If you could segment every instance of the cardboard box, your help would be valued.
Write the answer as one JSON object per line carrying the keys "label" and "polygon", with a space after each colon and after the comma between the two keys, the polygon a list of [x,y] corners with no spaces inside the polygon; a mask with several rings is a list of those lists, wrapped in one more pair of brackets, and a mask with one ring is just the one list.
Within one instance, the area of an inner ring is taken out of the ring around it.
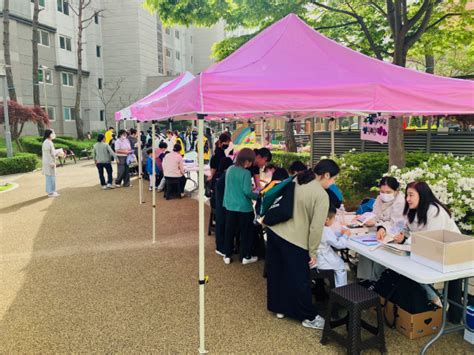
{"label": "cardboard box", "polygon": [[411,236],[411,259],[417,262],[433,269],[444,273],[469,269],[474,269],[474,237],[444,230],[436,230],[438,231],[420,232],[413,232]]}
{"label": "cardboard box", "polygon": [[[395,325],[397,330],[411,340],[437,333],[441,325],[442,319],[442,309],[438,307],[438,309],[417,314],[412,314],[397,306],[397,313]],[[385,317],[389,324],[393,324],[394,309],[394,305],[391,301],[387,303],[386,310],[383,306],[385,301],[383,297],[380,297],[383,312]]]}

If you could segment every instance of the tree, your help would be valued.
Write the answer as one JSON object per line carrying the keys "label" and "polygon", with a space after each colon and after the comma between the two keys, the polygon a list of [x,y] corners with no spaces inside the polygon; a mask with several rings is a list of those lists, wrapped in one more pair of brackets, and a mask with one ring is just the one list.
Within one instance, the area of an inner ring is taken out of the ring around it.
{"label": "tree", "polygon": [[76,128],[78,139],[82,140],[84,139],[83,124],[84,126],[81,113],[81,102],[82,80],[83,73],[82,68],[83,61],[82,57],[83,51],[83,31],[91,24],[95,17],[99,15],[103,10],[94,10],[93,13],[88,16],[86,15],[86,11],[90,6],[93,0],[76,0],[77,5],[73,5],[71,1],[69,4],[69,8],[77,17],[77,76],[76,97],[74,110],[75,116]]}
{"label": "tree", "polygon": [[[39,7],[39,0],[34,0],[34,5],[32,25],[32,68],[33,90],[33,102],[34,106],[40,108],[40,95],[38,75],[39,60],[38,57],[38,46],[39,34],[38,29],[40,8]],[[41,120],[38,120],[38,132],[40,136],[43,135],[44,129]],[[43,71],[43,80],[45,80],[45,74]]]}
{"label": "tree", "polygon": [[[145,0],[147,7],[158,12],[164,24],[193,24],[205,26],[211,25],[222,19],[226,22],[229,30],[240,26],[247,28],[261,28],[282,18],[290,12],[297,14],[322,33],[366,54],[374,56],[380,60],[391,60],[393,64],[405,67],[409,50],[417,43],[426,31],[436,31],[449,18],[461,16],[466,17],[472,16],[472,10],[466,10],[466,0],[416,0],[409,2],[405,0],[327,0],[323,2],[315,0],[261,0],[257,1],[245,0],[223,1],[208,0],[204,1],[178,0],[171,3],[167,0]],[[403,141],[403,121],[400,117],[389,120],[389,165],[405,166],[405,155]],[[226,47],[235,49],[246,41],[242,39],[227,40]],[[215,46],[216,51],[221,51],[220,57],[222,57],[223,47]]]}
{"label": "tree", "polygon": [[[21,142],[18,140],[23,130],[25,123],[30,122],[36,123],[36,124],[40,122],[44,125],[49,125],[49,119],[42,109],[39,107],[30,107],[24,106],[20,104],[13,100],[8,100],[8,107],[10,126],[12,137],[17,143],[21,150]],[[3,101],[0,104],[0,123],[4,123],[4,114]]]}
{"label": "tree", "polygon": [[114,98],[117,93],[120,89],[121,85],[125,78],[121,77],[114,82],[110,85],[106,82],[104,82],[102,88],[97,88],[97,95],[100,99],[104,107],[104,118],[105,128],[108,129],[107,113],[107,109],[110,103]]}
{"label": "tree", "polygon": [[11,67],[10,43],[9,20],[9,0],[4,0],[3,11],[3,37],[4,56],[6,76],[10,99],[17,102],[17,98],[13,79],[13,75]]}

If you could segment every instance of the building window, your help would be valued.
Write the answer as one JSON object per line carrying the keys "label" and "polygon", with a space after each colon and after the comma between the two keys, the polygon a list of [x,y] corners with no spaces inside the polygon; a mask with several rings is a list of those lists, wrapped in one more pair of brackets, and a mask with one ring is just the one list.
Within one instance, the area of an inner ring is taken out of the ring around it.
{"label": "building window", "polygon": [[60,12],[66,15],[69,15],[69,8],[68,1],[64,0],[57,0],[57,8],[58,12]]}
{"label": "building window", "polygon": [[64,121],[70,121],[75,120],[75,114],[74,107],[64,107],[63,114]]}
{"label": "building window", "polygon": [[[44,7],[43,8],[45,7],[45,0],[39,0],[38,2],[40,7]],[[31,0],[31,3],[34,3],[34,0]]]}
{"label": "building window", "polygon": [[94,20],[95,24],[99,24],[99,14],[96,12],[94,15]]}
{"label": "building window", "polygon": [[38,68],[38,81],[39,83],[43,83],[44,80],[46,84],[53,84],[53,78],[51,69],[42,68]]}
{"label": "building window", "polygon": [[50,45],[49,37],[49,33],[47,31],[39,30],[37,32],[37,38],[38,44],[49,47]]}
{"label": "building window", "polygon": [[169,70],[167,70],[166,73],[167,76],[173,76],[173,72]]}
{"label": "building window", "polygon": [[175,36],[178,40],[180,38],[180,34],[178,30],[175,30]]}
{"label": "building window", "polygon": [[96,46],[96,55],[99,59],[101,56],[101,46]]}
{"label": "building window", "polygon": [[168,48],[165,49],[166,57],[171,57],[171,50]]}
{"label": "building window", "polygon": [[100,121],[104,122],[102,121],[105,121],[105,112],[104,110],[100,110],[99,114],[100,120]]}
{"label": "building window", "polygon": [[170,28],[165,28],[165,32],[167,35],[171,35],[169,34],[171,33]]}
{"label": "building window", "polygon": [[179,60],[180,60],[180,52],[178,51],[176,51],[175,55],[176,53],[176,59]]}
{"label": "building window", "polygon": [[74,78],[72,73],[70,73],[62,72],[62,85],[65,86],[73,87],[74,85]]}
{"label": "building window", "polygon": [[55,108],[51,106],[48,106],[47,110],[45,110],[47,109],[43,106],[40,107],[44,110],[42,111],[47,111],[47,113],[50,121],[55,121],[56,119],[55,112]]}
{"label": "building window", "polygon": [[101,90],[103,89],[103,80],[102,78],[98,78],[98,89]]}
{"label": "building window", "polygon": [[72,43],[71,38],[64,36],[59,35],[60,48],[68,51],[72,51]]}

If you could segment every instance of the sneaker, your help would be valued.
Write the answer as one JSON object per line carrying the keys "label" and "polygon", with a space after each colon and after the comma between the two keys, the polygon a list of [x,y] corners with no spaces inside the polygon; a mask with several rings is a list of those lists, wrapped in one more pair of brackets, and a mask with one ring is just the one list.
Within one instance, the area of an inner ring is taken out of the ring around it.
{"label": "sneaker", "polygon": [[48,197],[56,197],[60,196],[60,194],[56,192],[51,192],[53,193],[48,194]]}
{"label": "sneaker", "polygon": [[216,254],[220,256],[225,257],[225,254],[216,249],[215,252]]}
{"label": "sneaker", "polygon": [[276,317],[279,319],[282,319],[286,316],[284,314],[280,313],[276,313]]}
{"label": "sneaker", "polygon": [[102,187],[103,190],[106,190],[107,188],[106,184],[105,186],[104,184]]}
{"label": "sneaker", "polygon": [[115,186],[111,184],[107,184],[107,188],[112,189],[116,188],[115,187]]}
{"label": "sneaker", "polygon": [[254,257],[247,258],[243,258],[242,260],[242,264],[247,265],[245,264],[250,264],[258,261],[258,257],[256,256],[252,256]]}
{"label": "sneaker", "polygon": [[317,329],[322,330],[324,327],[325,320],[321,317],[318,315],[312,320],[304,320],[302,323],[303,326],[307,328]]}
{"label": "sneaker", "polygon": [[149,191],[153,191],[153,187],[149,186]]}
{"label": "sneaker", "polygon": [[226,265],[229,265],[231,263],[232,259],[229,257],[225,257],[224,255],[223,260]]}
{"label": "sneaker", "polygon": [[122,186],[119,184],[115,184],[115,188],[119,188]]}

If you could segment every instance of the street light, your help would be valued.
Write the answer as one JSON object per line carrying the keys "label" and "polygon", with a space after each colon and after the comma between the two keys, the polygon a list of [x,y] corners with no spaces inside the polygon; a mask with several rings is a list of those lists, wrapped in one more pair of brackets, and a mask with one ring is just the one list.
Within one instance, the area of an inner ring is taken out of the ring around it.
{"label": "street light", "polygon": [[4,118],[5,132],[5,136],[7,152],[7,157],[13,157],[13,150],[11,138],[10,126],[9,122],[8,101],[8,89],[6,75],[6,65],[2,64],[0,67],[0,76],[3,82],[3,88]]}

